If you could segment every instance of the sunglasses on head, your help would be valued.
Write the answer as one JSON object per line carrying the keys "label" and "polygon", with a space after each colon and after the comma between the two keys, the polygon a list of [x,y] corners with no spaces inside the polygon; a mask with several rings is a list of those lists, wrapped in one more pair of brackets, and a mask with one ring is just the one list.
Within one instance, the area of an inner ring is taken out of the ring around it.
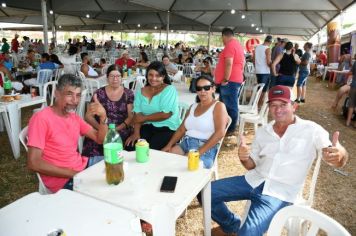
{"label": "sunglasses on head", "polygon": [[209,91],[211,87],[214,87],[211,85],[208,85],[204,86],[196,86],[196,91],[202,91],[204,88],[205,91]]}

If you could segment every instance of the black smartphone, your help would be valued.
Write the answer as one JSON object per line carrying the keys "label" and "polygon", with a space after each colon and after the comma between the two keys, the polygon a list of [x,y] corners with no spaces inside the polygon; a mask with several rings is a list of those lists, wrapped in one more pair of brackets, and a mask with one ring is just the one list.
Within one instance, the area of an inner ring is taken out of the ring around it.
{"label": "black smartphone", "polygon": [[163,179],[162,184],[160,190],[162,192],[168,192],[173,193],[175,190],[176,185],[177,181],[177,177],[169,176],[165,176]]}

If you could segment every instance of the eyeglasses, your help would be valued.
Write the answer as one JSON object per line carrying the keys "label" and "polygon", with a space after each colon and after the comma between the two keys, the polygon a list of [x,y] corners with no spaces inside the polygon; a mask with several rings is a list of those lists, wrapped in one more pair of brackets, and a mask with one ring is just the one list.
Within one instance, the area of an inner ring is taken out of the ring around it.
{"label": "eyeglasses", "polygon": [[212,86],[213,88],[213,85],[208,85],[204,86],[196,86],[196,91],[202,91],[204,88],[205,91],[209,91]]}
{"label": "eyeglasses", "polygon": [[113,79],[114,78],[121,78],[121,75],[109,75],[109,78]]}

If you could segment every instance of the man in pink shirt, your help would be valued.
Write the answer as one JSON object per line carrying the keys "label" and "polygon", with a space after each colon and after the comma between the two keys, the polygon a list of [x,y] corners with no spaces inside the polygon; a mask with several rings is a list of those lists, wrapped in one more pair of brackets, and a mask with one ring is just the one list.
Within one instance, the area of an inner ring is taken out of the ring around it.
{"label": "man in pink shirt", "polygon": [[232,134],[236,128],[236,124],[238,120],[238,92],[242,82],[243,82],[243,70],[245,61],[243,48],[240,44],[234,37],[234,32],[229,28],[224,28],[222,31],[222,40],[225,46],[225,47],[219,56],[219,60],[215,70],[215,83],[220,85],[220,100],[226,105],[227,111],[232,120],[230,127],[228,129],[228,133]]}
{"label": "man in pink shirt", "polygon": [[94,97],[94,102],[89,105],[87,112],[96,115],[100,118],[99,130],[97,131],[84,121],[80,116],[76,115],[75,111],[80,101],[82,84],[80,78],[73,75],[65,74],[58,81],[55,93],[55,102],[53,106],[45,108],[31,117],[28,130],[28,168],[39,173],[46,187],[54,193],[63,188],[72,189],[73,185],[72,177],[77,173],[89,166],[99,161],[94,159],[88,162],[88,158],[82,156],[77,150],[78,140],[83,135],[90,138],[98,143],[102,143],[108,130],[106,123],[107,118],[105,110],[99,102]]}

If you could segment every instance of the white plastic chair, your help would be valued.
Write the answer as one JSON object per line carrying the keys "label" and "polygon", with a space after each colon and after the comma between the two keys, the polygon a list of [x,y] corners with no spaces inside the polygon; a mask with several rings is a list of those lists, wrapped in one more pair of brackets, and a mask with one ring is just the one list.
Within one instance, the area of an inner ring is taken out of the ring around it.
{"label": "white plastic chair", "polygon": [[36,87],[40,88],[39,89],[39,95],[42,96],[43,96],[43,90],[44,84],[52,80],[53,72],[53,70],[47,69],[42,69],[38,71],[36,83],[31,86]]}
{"label": "white plastic chair", "polygon": [[57,81],[58,81],[58,80],[64,73],[64,69],[62,68],[57,68],[59,69],[55,69],[54,72],[54,80]]}
{"label": "white plastic chair", "polygon": [[189,105],[183,102],[179,102],[178,106],[179,112],[179,116],[182,121],[184,120],[187,110],[188,112],[189,106]]}
{"label": "white plastic chair", "polygon": [[136,93],[136,91],[139,90],[145,86],[146,81],[146,77],[144,76],[137,76],[135,80],[134,79],[133,84],[131,89],[134,93],[135,95]]}
{"label": "white plastic chair", "polygon": [[183,71],[183,75],[186,76],[191,77],[193,73],[194,73],[192,68],[193,64],[194,63],[184,63],[183,66],[184,66]]}
{"label": "white plastic chair", "polygon": [[82,83],[84,87],[87,91],[87,95],[85,99],[86,102],[90,102],[91,99],[97,89],[101,87],[99,79],[86,78],[84,74],[80,71],[78,71],[78,74],[82,81]]}
{"label": "white plastic chair", "polygon": [[267,93],[266,93],[263,100],[263,104],[258,114],[252,114],[246,113],[240,114],[239,119],[239,135],[238,137],[243,134],[244,130],[245,123],[253,123],[254,125],[254,130],[256,133],[259,124],[260,125],[266,125],[268,120],[268,114],[269,108],[267,103],[268,97]]}
{"label": "white plastic chair", "polygon": [[[263,87],[264,87],[264,83],[261,83],[254,86],[250,100],[248,104],[246,105],[239,105],[238,109],[240,114],[243,113],[257,114],[258,112],[258,102],[262,93]],[[246,88],[246,85],[245,86]]]}
{"label": "white plastic chair", "polygon": [[213,176],[214,174],[213,178],[214,180],[218,180],[219,179],[218,170],[218,157],[220,150],[222,144],[226,133],[232,121],[232,120],[228,115],[228,120],[226,128],[224,134],[224,136],[220,139],[216,155],[214,161],[213,168],[212,166],[213,172]]}
{"label": "white plastic chair", "polygon": [[[316,185],[317,180],[320,168],[321,161],[322,157],[322,153],[321,150],[318,150],[316,160],[314,160],[315,164],[310,166],[308,173],[312,170],[312,175],[311,182],[309,186],[308,194],[307,198],[304,198],[303,194],[305,186],[305,181],[302,188],[298,195],[296,202],[293,204],[296,205],[310,207],[313,205],[314,196]],[[299,235],[299,232],[303,232],[305,229],[305,223],[303,226],[303,221],[299,219],[291,219],[288,223],[289,234],[290,236]],[[252,202],[248,200],[246,203],[244,213],[241,218],[241,226],[242,226],[246,219],[251,203]]]}
{"label": "white plastic chair", "polygon": [[[79,104],[76,110],[77,115],[84,119],[85,110],[85,106],[87,94],[87,89],[83,89],[81,93],[81,99]],[[80,154],[82,152],[84,137],[80,137],[78,141],[78,148]]]}
{"label": "white plastic chair", "polygon": [[[54,102],[55,95],[55,91],[57,83],[57,81],[50,81],[45,84],[43,88],[43,95],[46,100],[46,102],[41,104],[43,105],[39,108],[35,108],[33,111],[33,113],[35,113],[41,110],[45,107],[48,106],[52,106]],[[50,99],[48,104],[48,98]]]}
{"label": "white plastic chair", "polygon": [[[19,135],[19,139],[22,144],[27,152],[28,150],[27,144],[28,130],[28,126],[24,127],[26,128],[23,128]],[[52,194],[52,193],[44,184],[39,174],[39,173],[36,172],[36,175],[38,179],[39,183],[39,185],[38,190],[40,194],[44,195],[48,194]]]}
{"label": "white plastic chair", "polygon": [[[284,208],[277,212],[271,222],[267,235],[276,236],[281,235],[284,224],[291,218],[298,218],[310,222],[310,226],[307,232],[302,235],[313,236],[317,235],[320,228],[328,235],[333,236],[351,236],[351,234],[340,224],[336,221],[330,217],[316,210],[303,206],[292,205]],[[298,233],[293,235],[299,235]]]}

